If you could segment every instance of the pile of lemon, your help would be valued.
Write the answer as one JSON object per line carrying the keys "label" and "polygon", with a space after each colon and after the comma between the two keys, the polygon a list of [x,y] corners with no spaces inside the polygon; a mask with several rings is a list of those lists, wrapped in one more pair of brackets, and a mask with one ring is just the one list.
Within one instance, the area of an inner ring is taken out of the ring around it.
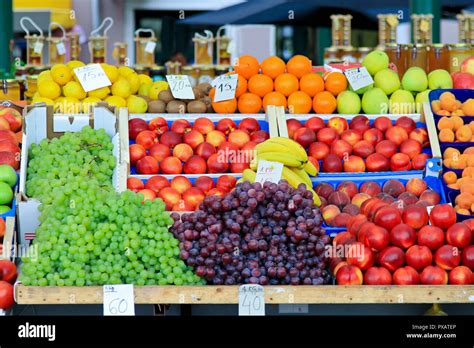
{"label": "pile of lemon", "polygon": [[158,100],[158,94],[163,90],[168,89],[168,84],[164,81],[153,82],[149,76],[144,74],[138,74],[131,68],[124,66],[118,67],[107,64],[101,64],[104,71],[113,85],[86,92],[85,92],[74,73],[74,69],[86,65],[80,61],[71,61],[66,64],[56,64],[49,70],[43,71],[38,76],[37,85],[37,92],[33,95],[32,103],[36,103],[43,102],[49,105],[54,105],[55,112],[64,113],[86,113],[90,112],[92,106],[99,102],[104,101],[112,106],[119,107],[128,107],[130,113],[145,113],[148,108],[148,100]]}

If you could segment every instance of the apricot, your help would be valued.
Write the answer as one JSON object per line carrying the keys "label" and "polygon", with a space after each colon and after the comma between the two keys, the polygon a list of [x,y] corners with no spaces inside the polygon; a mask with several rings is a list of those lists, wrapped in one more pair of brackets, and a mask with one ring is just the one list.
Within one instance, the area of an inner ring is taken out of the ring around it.
{"label": "apricot", "polygon": [[471,215],[470,211],[466,209],[458,209],[457,212],[458,214],[467,215]]}
{"label": "apricot", "polygon": [[469,124],[470,127],[474,134],[474,121],[471,121]]}
{"label": "apricot", "polygon": [[454,127],[454,123],[452,119],[448,117],[442,117],[438,123],[438,129],[440,130],[447,129],[451,130],[455,129]]}
{"label": "apricot", "polygon": [[463,152],[463,154],[470,155],[474,154],[474,147],[473,146],[466,148]]}
{"label": "apricot", "polygon": [[432,106],[432,110],[436,113],[438,113],[441,109],[440,105],[440,101],[438,100],[434,100],[436,101],[432,101],[431,108]]}
{"label": "apricot", "polygon": [[[461,179],[462,181],[459,186],[460,188],[461,193],[469,193],[474,194],[474,179],[469,177],[466,177]],[[474,203],[474,198],[473,201]]]}
{"label": "apricot", "polygon": [[463,179],[465,177],[474,178],[474,167],[470,166],[469,166],[463,170],[462,175]]}
{"label": "apricot", "polygon": [[462,142],[466,142],[470,141],[473,135],[473,134],[470,127],[466,125],[462,125],[456,132],[456,138],[457,140]]}
{"label": "apricot", "polygon": [[444,152],[443,156],[445,160],[446,159],[450,159],[457,158],[461,155],[459,150],[452,147],[448,147]]}
{"label": "apricot", "polygon": [[457,196],[455,200],[455,204],[461,209],[470,209],[471,206],[474,202],[474,195],[468,192],[463,192]]}
{"label": "apricot", "polygon": [[[460,157],[456,159],[456,158],[451,159],[450,163],[449,168],[456,169],[462,169],[466,168],[466,161],[465,157],[463,158],[461,158],[462,154]],[[446,166],[448,166],[447,164]]]}
{"label": "apricot", "polygon": [[445,110],[440,110],[436,113],[439,115],[444,116],[451,116],[451,113],[449,111]]}
{"label": "apricot", "polygon": [[443,178],[446,184],[454,184],[457,180],[457,176],[455,172],[449,171],[450,172],[446,172],[443,176]]}
{"label": "apricot", "polygon": [[442,129],[439,134],[439,140],[443,142],[453,142],[455,138],[454,132],[452,130],[448,129]]}
{"label": "apricot", "polygon": [[461,108],[464,114],[468,116],[474,116],[474,100],[473,98],[469,98],[462,104]]}
{"label": "apricot", "polygon": [[456,131],[463,126],[464,126],[464,121],[461,117],[457,116],[453,116],[449,119],[452,121],[453,125],[453,130]]}
{"label": "apricot", "polygon": [[467,167],[473,167],[474,165],[474,155],[470,154],[468,155],[463,155],[467,157],[467,159],[466,163]]}
{"label": "apricot", "polygon": [[441,109],[447,111],[451,113],[452,112],[457,109],[458,104],[455,102],[458,102],[454,99],[450,99],[444,98],[446,99],[440,99],[440,103]]}
{"label": "apricot", "polygon": [[456,99],[454,94],[451,92],[446,91],[448,92],[443,92],[440,96],[440,101],[450,99],[454,99],[454,100]]}

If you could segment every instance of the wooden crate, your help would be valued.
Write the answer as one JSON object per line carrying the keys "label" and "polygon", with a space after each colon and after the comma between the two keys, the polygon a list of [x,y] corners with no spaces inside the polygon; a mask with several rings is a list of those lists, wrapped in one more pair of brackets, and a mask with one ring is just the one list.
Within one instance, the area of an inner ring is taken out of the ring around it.
{"label": "wooden crate", "polygon": [[[414,286],[348,286],[326,285],[324,286],[265,286],[265,303],[270,304],[375,304],[470,303],[474,303],[474,285],[464,286],[428,286],[424,285]],[[238,304],[238,286],[135,286],[135,303],[140,304]],[[26,286],[19,284],[16,288],[16,299],[18,304],[101,304],[103,300],[103,288],[99,286],[82,287],[32,286]]]}

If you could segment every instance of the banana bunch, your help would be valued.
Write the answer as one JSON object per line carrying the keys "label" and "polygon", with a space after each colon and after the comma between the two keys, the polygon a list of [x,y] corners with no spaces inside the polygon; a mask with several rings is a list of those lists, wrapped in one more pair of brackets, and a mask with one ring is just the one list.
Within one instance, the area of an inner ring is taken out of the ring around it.
{"label": "banana bunch", "polygon": [[256,155],[250,163],[250,169],[244,170],[243,174],[242,181],[247,181],[254,182],[259,160],[263,160],[282,163],[284,165],[282,175],[282,179],[286,180],[291,185],[296,188],[299,184],[304,183],[308,189],[313,193],[314,203],[319,207],[321,203],[319,197],[312,189],[312,184],[310,176],[316,176],[318,172],[317,168],[309,161],[305,149],[298,143],[288,138],[280,137],[273,137],[259,144],[255,147]]}

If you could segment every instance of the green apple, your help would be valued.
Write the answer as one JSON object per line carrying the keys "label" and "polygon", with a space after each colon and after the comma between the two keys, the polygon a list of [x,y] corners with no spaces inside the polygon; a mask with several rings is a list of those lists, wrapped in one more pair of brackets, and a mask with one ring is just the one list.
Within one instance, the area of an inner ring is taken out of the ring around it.
{"label": "green apple", "polygon": [[360,113],[361,107],[361,103],[360,96],[356,93],[352,91],[347,90],[340,93],[337,97],[337,110],[339,114],[356,114]]}
{"label": "green apple", "polygon": [[424,91],[417,94],[415,98],[416,110],[417,113],[421,113],[422,107],[424,102],[429,102],[429,93],[431,90],[432,89],[428,89]]}
{"label": "green apple", "polygon": [[10,186],[7,184],[3,182],[0,182],[0,205],[6,205],[10,204],[13,198],[13,192]]}
{"label": "green apple", "polygon": [[10,211],[10,210],[13,209],[8,206],[4,205],[0,205],[0,214],[4,214]]}
{"label": "green apple", "polygon": [[418,67],[410,67],[403,76],[402,81],[402,89],[413,92],[422,92],[428,88],[428,80],[427,76],[425,72],[422,68]]}
{"label": "green apple", "polygon": [[373,82],[372,84],[369,85],[358,89],[359,90],[354,90],[350,84],[349,85],[349,90],[354,92],[358,94],[358,95],[362,95],[367,91],[373,88],[374,86]]}
{"label": "green apple", "polygon": [[395,91],[390,98],[390,103],[389,101],[390,109],[390,114],[410,114],[415,112],[415,101],[413,96],[411,92],[404,90],[400,90]]}
{"label": "green apple", "polygon": [[388,68],[376,72],[374,79],[375,87],[380,88],[384,91],[386,95],[390,95],[395,91],[400,88],[400,80],[398,74],[394,71]]}
{"label": "green apple", "polygon": [[371,52],[363,59],[362,65],[367,68],[368,72],[373,76],[379,71],[388,68],[389,64],[389,58],[385,52],[379,50],[375,50]]}
{"label": "green apple", "polygon": [[365,92],[362,98],[362,108],[365,114],[384,114],[388,113],[388,108],[389,100],[383,90],[379,88],[374,88]]}
{"label": "green apple", "polygon": [[434,70],[428,74],[428,85],[429,89],[438,89],[440,88],[445,89],[449,89],[453,88],[453,81],[449,72],[443,69],[437,69],[435,70]]}
{"label": "green apple", "polygon": [[3,165],[0,165],[0,182],[2,182],[6,183],[12,187],[16,184],[17,180],[17,175],[15,171],[11,166],[5,164],[1,164]]}

